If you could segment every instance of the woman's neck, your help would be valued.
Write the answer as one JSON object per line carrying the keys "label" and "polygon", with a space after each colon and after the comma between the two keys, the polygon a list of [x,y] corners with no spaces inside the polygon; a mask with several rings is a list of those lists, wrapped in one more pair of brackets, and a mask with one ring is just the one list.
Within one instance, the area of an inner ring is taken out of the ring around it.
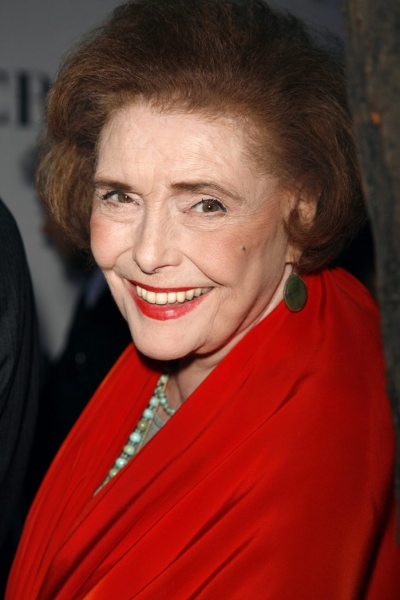
{"label": "woman's neck", "polygon": [[[166,394],[168,402],[173,409],[178,409],[183,403],[204,380],[213,369],[215,365],[209,366],[204,365],[203,361],[199,361],[186,358],[176,363],[176,368],[171,371],[166,390]],[[159,414],[163,417],[163,421],[168,419],[165,415]]]}

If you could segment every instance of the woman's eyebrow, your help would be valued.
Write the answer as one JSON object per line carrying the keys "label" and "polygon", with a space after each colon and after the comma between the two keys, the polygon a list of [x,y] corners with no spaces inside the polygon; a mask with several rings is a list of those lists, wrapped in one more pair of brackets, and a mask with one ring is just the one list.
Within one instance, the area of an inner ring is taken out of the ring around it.
{"label": "woman's eyebrow", "polygon": [[230,189],[225,188],[217,183],[210,181],[198,181],[192,182],[174,182],[170,185],[172,190],[180,191],[184,191],[196,193],[201,192],[205,193],[209,193],[216,192],[223,195],[228,196],[239,202],[243,202],[243,198],[238,194],[234,192]]}
{"label": "woman's eyebrow", "polygon": [[93,184],[96,189],[115,189],[122,192],[127,192],[134,193],[134,189],[126,183],[122,182],[112,179],[98,179],[94,178]]}

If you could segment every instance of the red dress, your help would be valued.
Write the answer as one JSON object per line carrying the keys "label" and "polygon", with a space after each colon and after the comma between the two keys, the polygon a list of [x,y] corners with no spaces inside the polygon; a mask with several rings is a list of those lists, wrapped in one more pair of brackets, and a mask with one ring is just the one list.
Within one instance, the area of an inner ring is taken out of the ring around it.
{"label": "red dress", "polygon": [[106,487],[93,496],[141,416],[160,374],[144,363],[132,346],[125,352],[96,393],[54,461],[31,509],[9,580],[6,600],[132,600],[240,599],[245,600],[398,600],[400,596],[400,551],[396,546],[392,486],[394,443],[391,416],[386,395],[376,306],[362,286],[342,270],[306,277],[310,300],[300,313],[290,313],[283,303],[244,337],[159,432]]}

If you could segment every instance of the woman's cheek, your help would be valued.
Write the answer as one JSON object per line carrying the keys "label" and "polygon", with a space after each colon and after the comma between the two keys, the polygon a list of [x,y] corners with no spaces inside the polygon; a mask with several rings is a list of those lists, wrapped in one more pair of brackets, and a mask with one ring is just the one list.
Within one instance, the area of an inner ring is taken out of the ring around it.
{"label": "woman's cheek", "polygon": [[119,252],[118,243],[121,243],[121,239],[112,223],[105,219],[96,215],[92,215],[90,226],[91,238],[91,249],[96,263],[103,269],[111,269],[114,265]]}

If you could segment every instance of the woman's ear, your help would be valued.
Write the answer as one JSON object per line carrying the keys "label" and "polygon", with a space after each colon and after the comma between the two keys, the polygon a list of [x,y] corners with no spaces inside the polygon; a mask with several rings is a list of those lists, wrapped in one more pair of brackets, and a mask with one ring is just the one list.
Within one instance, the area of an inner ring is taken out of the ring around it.
{"label": "woman's ear", "polygon": [[319,191],[314,195],[309,195],[306,197],[301,197],[298,201],[296,208],[299,216],[300,223],[304,229],[308,229],[313,225],[316,214],[319,199],[321,195]]}
{"label": "woman's ear", "polygon": [[[289,223],[293,215],[303,231],[311,228],[314,222],[317,210],[318,202],[321,195],[321,190],[317,189],[313,190],[308,189],[307,192],[304,188],[294,192],[287,192],[285,199],[284,214],[285,223]],[[289,242],[287,254],[287,263],[296,264],[299,260],[303,250]]]}
{"label": "woman's ear", "polygon": [[316,214],[318,204],[322,191],[319,185],[310,185],[310,182],[303,182],[303,185],[299,188],[294,208],[297,210],[299,223],[304,230],[310,229],[313,224]]}
{"label": "woman's ear", "polygon": [[313,189],[307,186],[303,186],[297,190],[291,191],[287,190],[284,196],[284,206],[283,208],[284,218],[287,223],[290,219],[290,215],[294,212],[297,213],[297,219],[303,229],[307,229],[311,227],[314,221],[318,204],[321,194],[321,190],[318,188]]}

